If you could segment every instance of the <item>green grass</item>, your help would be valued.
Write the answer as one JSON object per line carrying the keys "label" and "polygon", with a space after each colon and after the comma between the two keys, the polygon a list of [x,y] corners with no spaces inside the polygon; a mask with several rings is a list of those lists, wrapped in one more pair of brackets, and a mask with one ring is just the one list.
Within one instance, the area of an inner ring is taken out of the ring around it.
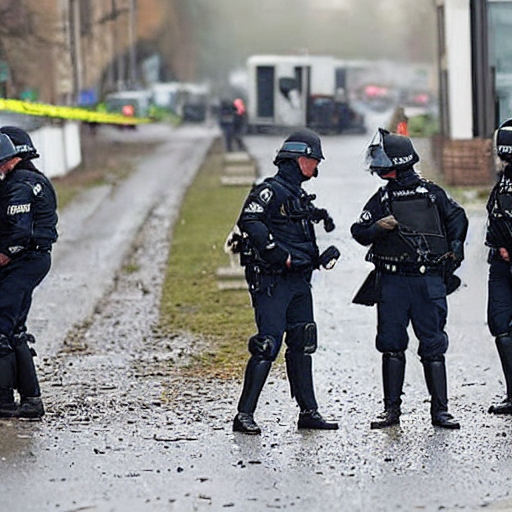
{"label": "green grass", "polygon": [[192,369],[196,372],[206,371],[221,376],[239,375],[241,366],[247,361],[247,338],[254,333],[253,313],[248,292],[244,290],[218,290],[216,272],[219,267],[228,265],[229,259],[224,250],[224,242],[238,216],[244,199],[248,192],[248,187],[221,186],[220,181],[223,170],[223,151],[220,142],[215,142],[184,199],[180,214],[174,228],[172,243],[161,303],[161,329],[165,332],[187,331],[206,337],[212,342],[209,352],[199,357]]}
{"label": "green grass", "polygon": [[439,133],[439,124],[438,120],[429,114],[423,114],[419,115],[413,116],[408,120],[408,126],[409,132],[411,137],[429,137],[438,133]]}

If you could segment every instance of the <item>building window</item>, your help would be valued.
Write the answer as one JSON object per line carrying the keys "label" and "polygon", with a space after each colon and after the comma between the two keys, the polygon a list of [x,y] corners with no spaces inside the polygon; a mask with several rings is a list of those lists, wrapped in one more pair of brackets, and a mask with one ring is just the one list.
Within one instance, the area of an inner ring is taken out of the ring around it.
{"label": "building window", "polygon": [[494,73],[496,101],[498,122],[500,123],[507,119],[512,117],[512,0],[502,1],[490,1],[488,5],[489,63]]}

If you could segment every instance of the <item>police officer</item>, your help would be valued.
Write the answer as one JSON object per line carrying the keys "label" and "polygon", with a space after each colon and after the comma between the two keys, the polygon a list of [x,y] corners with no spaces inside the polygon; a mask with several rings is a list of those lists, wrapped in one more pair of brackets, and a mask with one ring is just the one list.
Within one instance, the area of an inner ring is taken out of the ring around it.
{"label": "police officer", "polygon": [[485,244],[490,248],[488,258],[489,265],[488,288],[488,325],[491,333],[494,337],[502,366],[506,384],[506,396],[502,403],[490,406],[489,412],[496,414],[512,414],[512,119],[508,119],[497,129],[495,136],[495,148],[499,163],[498,179],[490,194],[487,204],[488,221]]}
{"label": "police officer", "polygon": [[[56,195],[52,184],[30,161],[39,156],[28,133],[17,127],[5,126],[0,129],[0,417],[39,418],[45,414],[38,380],[33,360],[34,351],[27,343],[34,341],[33,336],[27,333],[26,322],[31,304],[33,291],[48,273],[51,263],[51,248],[57,237]],[[21,399],[18,405],[14,400],[13,389],[18,391]]]}
{"label": "police officer", "polygon": [[418,352],[422,362],[428,390],[431,396],[431,416],[433,425],[453,429],[461,427],[447,411],[447,384],[444,355],[448,346],[448,338],[444,329],[447,317],[447,284],[451,285],[454,271],[463,261],[463,244],[467,233],[468,223],[464,210],[437,185],[422,178],[412,167],[420,160],[409,138],[379,129],[367,149],[367,169],[388,182],[367,201],[359,220],[351,226],[352,235],[360,244],[371,247],[366,258],[375,265],[378,296],[377,303],[378,321],[376,342],[377,350],[382,353],[382,372],[384,396],[384,413],[371,424],[371,428],[381,428],[399,424],[401,397],[406,363],[405,354],[408,344],[407,328],[410,321],[419,340]]}
{"label": "police officer", "polygon": [[228,100],[222,100],[218,112],[218,119],[219,125],[222,131],[225,144],[226,151],[231,152],[233,151],[233,141],[237,142],[240,150],[240,139],[235,137],[235,125],[237,109],[232,101]]}
{"label": "police officer", "polygon": [[279,170],[276,175],[253,187],[244,204],[237,224],[242,235],[240,250],[254,310],[258,333],[250,338],[248,346],[251,355],[246,368],[243,388],[232,430],[249,434],[261,434],[253,416],[260,393],[281,347],[284,333],[287,347],[285,355],[287,372],[292,394],[300,408],[298,429],[338,429],[337,423],[326,422],[319,413],[313,385],[311,354],[317,349],[317,327],[314,320],[310,280],[313,270],[320,267],[331,268],[340,254],[333,245],[320,255],[315,236],[314,223],[323,220],[327,232],[335,228],[326,210],[316,208],[311,201],[315,198],[303,191],[302,183],[318,175],[318,164],[324,158],[318,134],[304,128],[293,133],[285,140],[274,161]]}

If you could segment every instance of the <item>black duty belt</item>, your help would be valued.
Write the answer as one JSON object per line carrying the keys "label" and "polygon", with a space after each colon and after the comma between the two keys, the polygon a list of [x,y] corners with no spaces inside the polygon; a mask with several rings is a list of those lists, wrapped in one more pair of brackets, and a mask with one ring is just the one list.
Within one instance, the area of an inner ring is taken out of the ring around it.
{"label": "black duty belt", "polygon": [[442,266],[437,266],[422,264],[414,264],[380,263],[377,267],[378,270],[384,273],[406,276],[443,276],[444,272]]}
{"label": "black duty belt", "polygon": [[52,246],[51,244],[45,243],[38,244],[36,243],[31,243],[27,248],[28,251],[37,252],[51,252]]}

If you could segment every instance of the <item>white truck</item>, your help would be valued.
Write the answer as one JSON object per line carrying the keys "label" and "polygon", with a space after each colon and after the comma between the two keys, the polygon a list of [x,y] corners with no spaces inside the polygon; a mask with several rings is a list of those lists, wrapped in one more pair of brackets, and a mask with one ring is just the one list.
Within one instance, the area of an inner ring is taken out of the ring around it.
{"label": "white truck", "polygon": [[346,62],[329,56],[289,55],[255,55],[248,58],[247,63],[248,86],[247,99],[248,130],[252,132],[271,131],[282,128],[299,127],[309,127],[319,131],[339,133],[358,124],[364,129],[364,121],[348,106],[347,91],[347,71],[349,67]]}

